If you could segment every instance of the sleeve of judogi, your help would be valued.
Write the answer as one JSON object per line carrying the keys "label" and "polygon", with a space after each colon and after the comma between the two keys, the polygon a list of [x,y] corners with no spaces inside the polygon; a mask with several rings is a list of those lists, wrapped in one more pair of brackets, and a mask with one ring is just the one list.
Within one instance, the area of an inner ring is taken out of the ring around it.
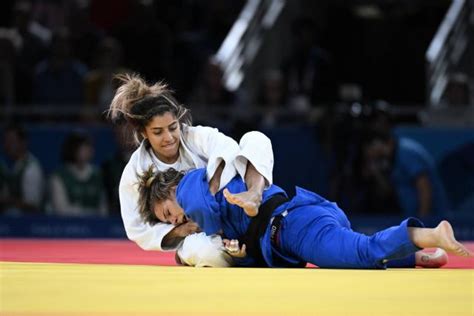
{"label": "sleeve of judogi", "polygon": [[244,134],[239,143],[240,150],[234,162],[235,168],[244,180],[248,161],[250,161],[256,169],[266,180],[267,187],[273,183],[273,172],[274,158],[272,146],[270,139],[261,132],[254,131]]}
{"label": "sleeve of judogi", "polygon": [[233,259],[225,252],[221,236],[217,235],[210,235],[208,236],[203,232],[190,235],[186,237],[181,245],[177,250],[177,254],[183,264],[196,267],[228,267],[233,265]]}
{"label": "sleeve of judogi", "polygon": [[175,250],[175,248],[162,248],[162,239],[175,227],[171,224],[159,223],[152,226],[144,222],[139,215],[138,206],[138,200],[139,196],[138,189],[138,182],[135,165],[134,167],[135,160],[131,159],[125,168],[123,172],[119,187],[119,194],[121,209],[121,213],[127,237],[138,244],[142,249],[147,250],[170,251]]}
{"label": "sleeve of judogi", "polygon": [[208,182],[211,179],[222,160],[225,161],[225,166],[221,176],[221,178],[219,190],[223,188],[236,174],[234,162],[236,156],[240,150],[239,146],[236,141],[220,132],[215,128],[200,126],[188,126],[186,129],[185,136],[186,144],[190,146],[194,154],[196,154],[208,162],[206,168]]}

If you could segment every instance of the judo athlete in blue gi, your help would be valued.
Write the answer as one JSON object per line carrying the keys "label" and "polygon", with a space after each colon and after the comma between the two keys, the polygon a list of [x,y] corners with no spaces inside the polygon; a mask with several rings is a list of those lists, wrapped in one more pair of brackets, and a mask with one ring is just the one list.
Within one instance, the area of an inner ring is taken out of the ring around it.
{"label": "judo athlete in blue gi", "polygon": [[174,222],[178,224],[191,220],[197,223],[207,235],[220,235],[227,239],[239,241],[244,244],[236,253],[233,264],[241,266],[302,267],[308,262],[323,268],[360,268],[413,267],[415,264],[428,267],[439,267],[447,262],[446,252],[442,251],[431,257],[423,253],[413,255],[423,248],[437,247],[454,254],[462,256],[471,256],[471,252],[455,239],[451,225],[447,221],[443,221],[435,228],[424,228],[422,223],[416,218],[408,218],[398,226],[391,227],[369,236],[352,231],[350,227],[350,223],[343,211],[334,203],[328,201],[315,193],[296,187],[296,194],[292,199],[288,199],[286,193],[279,187],[274,184],[264,191],[262,203],[257,216],[251,217],[246,214],[245,205],[239,206],[240,202],[231,192],[242,192],[246,190],[245,184],[239,176],[234,177],[223,189],[215,193],[210,191],[205,169],[196,169],[184,174],[169,168],[166,172],[153,173],[150,169],[147,175],[141,176],[140,193],[140,214],[146,218],[151,213],[155,214],[157,222]]}

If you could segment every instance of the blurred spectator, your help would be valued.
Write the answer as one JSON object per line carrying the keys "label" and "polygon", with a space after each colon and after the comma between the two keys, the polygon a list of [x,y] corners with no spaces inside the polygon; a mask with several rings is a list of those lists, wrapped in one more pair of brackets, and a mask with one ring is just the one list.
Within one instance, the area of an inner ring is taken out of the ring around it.
{"label": "blurred spectator", "polygon": [[112,38],[108,37],[103,39],[99,46],[95,59],[96,68],[88,73],[85,78],[85,103],[89,108],[97,110],[101,113],[102,111],[107,109],[115,93],[116,88],[113,84],[113,76],[120,73],[130,72],[121,65],[122,54],[122,48],[119,42]]}
{"label": "blurred spectator", "polygon": [[330,55],[326,50],[319,46],[316,35],[314,23],[310,18],[297,18],[292,25],[292,35],[293,43],[291,54],[284,63],[283,68],[287,84],[290,104],[295,104],[300,107],[308,107],[315,104],[323,102],[334,101],[336,92],[334,76],[334,71],[332,68],[332,59]]}
{"label": "blurred spectator", "polygon": [[470,142],[457,149],[450,153],[443,159],[439,165],[440,174],[446,189],[446,192],[454,211],[458,212],[462,212],[466,214],[473,214],[474,208],[474,142]]}
{"label": "blurred spectator", "polygon": [[50,57],[39,64],[36,70],[34,81],[34,100],[36,103],[50,105],[80,105],[84,100],[83,90],[84,88],[84,79],[87,69],[82,63],[72,57],[71,52],[71,43],[70,34],[67,29],[63,28],[54,33],[52,39]]}
{"label": "blurred spectator", "polygon": [[6,156],[11,160],[11,171],[5,170],[6,180],[5,184],[6,194],[3,198],[2,204],[6,213],[14,215],[23,213],[40,212],[42,209],[42,204],[44,196],[44,177],[41,165],[36,157],[28,151],[28,141],[26,131],[21,127],[17,125],[9,125],[4,131],[4,148]]}
{"label": "blurred spectator", "polygon": [[135,148],[134,142],[132,134],[126,132],[124,125],[114,125],[114,133],[116,142],[118,147],[113,157],[105,161],[102,165],[102,169],[105,191],[107,195],[109,213],[112,215],[116,215],[120,216],[120,204],[119,200],[118,189],[123,170],[130,158]]}
{"label": "blurred spectator", "polygon": [[387,135],[391,133],[393,125],[392,119],[391,106],[389,103],[383,100],[376,100],[373,104],[370,109],[369,118],[369,123],[368,121],[369,128],[377,133],[384,135]]}
{"label": "blurred spectator", "polygon": [[95,166],[91,162],[94,153],[94,149],[90,137],[83,133],[73,132],[66,137],[62,147],[62,157],[63,165],[52,175],[50,184],[51,204],[52,212],[59,215],[68,216],[105,216],[107,213],[107,208],[102,176],[100,170]]}
{"label": "blurred spectator", "polygon": [[[56,30],[65,25],[67,20],[67,12],[69,8],[69,4],[73,4],[73,3],[81,0],[35,0],[32,2],[32,15],[35,20],[44,27],[50,30]],[[50,40],[52,35],[50,34]]]}
{"label": "blurred spectator", "polygon": [[195,91],[190,103],[208,106],[214,108],[228,109],[230,106],[234,105],[237,100],[235,94],[227,89],[224,85],[223,80],[223,72],[219,63],[212,55],[204,66],[201,79],[197,81],[198,83]]}
{"label": "blurred spectator", "polygon": [[361,213],[378,215],[387,214],[394,214],[401,215],[402,211],[399,202],[395,186],[391,179],[392,166],[391,165],[391,159],[385,156],[374,154],[375,148],[375,144],[374,139],[378,139],[379,135],[382,137],[389,134],[380,133],[372,130],[363,132],[353,164],[352,192],[356,193],[352,198],[356,199],[352,201],[356,206],[356,210]]}
{"label": "blurred spectator", "polygon": [[27,0],[20,0],[15,3],[13,10],[13,29],[21,36],[23,44],[22,55],[23,62],[27,62],[30,66],[40,60],[44,55],[46,46],[48,45],[51,38],[51,31],[34,20],[33,13],[32,2]]}
{"label": "blurred spectator", "polygon": [[[361,176],[362,154],[360,146],[369,122],[369,116],[371,112],[369,106],[355,102],[348,106],[342,105],[342,111],[337,111],[337,109],[330,109],[321,120],[318,131],[326,158],[330,166],[330,196],[342,207],[348,208],[353,212],[363,213],[380,212],[380,210],[374,201],[368,200],[369,195],[365,179]],[[392,211],[385,207],[382,210]]]}
{"label": "blurred spectator", "polygon": [[418,143],[408,138],[399,138],[389,134],[374,132],[364,141],[362,146],[364,159],[362,173],[371,178],[376,183],[374,187],[385,195],[390,194],[390,186],[394,188],[401,208],[406,216],[417,216],[424,217],[430,215],[441,215],[449,211],[447,198],[434,161],[430,154]]}

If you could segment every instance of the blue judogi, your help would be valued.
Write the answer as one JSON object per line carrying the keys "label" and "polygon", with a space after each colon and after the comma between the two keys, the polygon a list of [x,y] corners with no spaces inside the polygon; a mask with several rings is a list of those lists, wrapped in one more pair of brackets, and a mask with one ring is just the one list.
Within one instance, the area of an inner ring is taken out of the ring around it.
{"label": "blue judogi", "polygon": [[[272,267],[284,267],[301,266],[301,263],[309,262],[321,267],[334,268],[385,268],[388,261],[395,260],[395,266],[414,266],[414,252],[420,250],[410,241],[406,227],[423,227],[418,219],[410,218],[404,221],[398,226],[390,227],[371,236],[362,235],[351,230],[349,221],[343,211],[334,203],[328,201],[317,194],[297,187],[295,197],[288,202],[282,204],[273,211],[273,217],[288,211],[288,215],[283,218],[278,237],[278,247],[274,247],[270,240],[270,223],[260,241],[263,256],[267,264]],[[224,237],[231,239],[238,239],[244,235],[251,220],[240,207],[227,203],[221,190],[214,196],[210,194],[205,169],[196,169],[186,174],[178,186],[176,192],[177,201],[185,211],[187,216],[197,223],[207,235],[222,232]],[[240,192],[248,190],[240,176],[235,176],[226,187],[231,192]],[[280,188],[273,185],[263,193],[263,203],[276,194],[287,194]],[[247,258],[237,261],[239,265],[254,265],[253,258]]]}

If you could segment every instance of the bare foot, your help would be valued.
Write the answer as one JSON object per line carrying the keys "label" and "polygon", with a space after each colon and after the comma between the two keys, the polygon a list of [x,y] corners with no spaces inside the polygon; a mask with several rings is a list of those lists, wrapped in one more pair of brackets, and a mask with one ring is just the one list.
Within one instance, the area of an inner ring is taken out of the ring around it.
{"label": "bare foot", "polygon": [[439,247],[454,255],[468,257],[473,255],[465,246],[460,243],[455,239],[453,230],[451,225],[448,221],[444,220],[433,230],[437,239],[438,247]]}
{"label": "bare foot", "polygon": [[241,207],[248,216],[253,217],[258,214],[258,209],[261,203],[261,196],[255,192],[247,191],[235,194],[229,192],[228,189],[224,189],[223,193],[226,200],[230,203]]}
{"label": "bare foot", "polygon": [[416,252],[415,257],[417,267],[418,266],[425,268],[439,268],[447,264],[448,260],[448,257],[447,252],[440,248],[436,248],[438,249],[433,253],[428,253],[421,251]]}

